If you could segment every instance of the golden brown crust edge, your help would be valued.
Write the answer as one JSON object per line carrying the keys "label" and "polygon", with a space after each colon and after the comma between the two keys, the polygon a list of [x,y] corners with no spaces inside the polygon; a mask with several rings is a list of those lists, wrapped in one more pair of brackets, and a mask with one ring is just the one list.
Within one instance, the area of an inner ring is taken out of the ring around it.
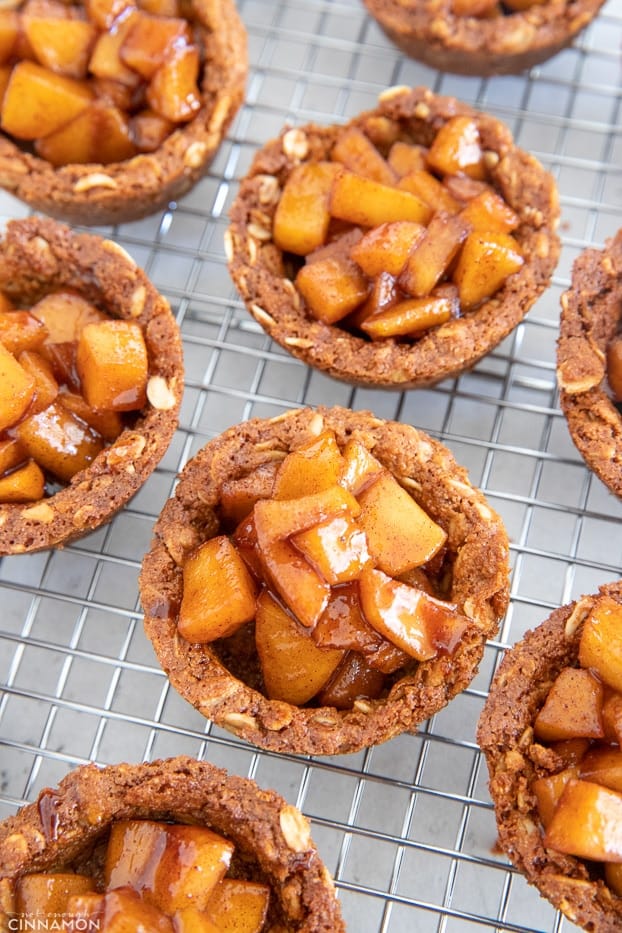
{"label": "golden brown crust edge", "polygon": [[88,468],[75,475],[69,484],[53,496],[30,504],[0,504],[0,555],[29,552],[64,544],[89,532],[110,519],[138,490],[162,458],[176,429],[184,382],[183,355],[180,333],[167,301],[162,297],[130,256],[114,242],[88,233],[74,233],[68,227],[53,220],[33,217],[25,220],[9,222],[0,243],[0,289],[17,302],[31,304],[48,292],[65,289],[75,290],[112,316],[132,320],[141,326],[147,347],[149,365],[148,402],[131,428],[126,428],[114,442],[102,450]]}
{"label": "golden brown crust edge", "polygon": [[516,74],[548,59],[572,43],[576,35],[587,26],[598,13],[604,0],[546,0],[527,9],[491,19],[454,15],[451,0],[418,0],[405,4],[399,0],[364,0],[367,10],[393,42],[408,55],[438,70],[467,75],[488,76],[498,74]]}
{"label": "golden brown crust edge", "polygon": [[455,114],[475,115],[492,170],[493,184],[521,218],[515,235],[527,260],[494,297],[474,312],[440,326],[412,344],[392,339],[369,341],[312,318],[284,269],[283,254],[272,241],[272,223],[281,188],[293,168],[302,161],[328,158],[342,127],[304,126],[286,130],[257,153],[230,211],[231,224],[224,237],[230,272],[249,312],[275,341],[300,360],[348,383],[402,389],[432,384],[470,368],[513,330],[548,285],[559,255],[559,239],[556,232],[560,212],[555,181],[532,156],[517,148],[506,125],[450,97],[437,96],[426,88],[393,88],[382,94],[377,109],[361,114],[348,123],[362,129],[374,142],[386,146],[395,132],[412,134],[414,140],[428,146],[439,128]]}
{"label": "golden brown crust edge", "polygon": [[201,178],[214,156],[243,100],[248,69],[246,32],[233,0],[194,0],[195,9],[202,23],[207,63],[201,88],[203,105],[193,120],[174,131],[154,153],[142,154],[123,162],[108,164],[74,164],[55,168],[43,159],[23,151],[6,136],[0,134],[0,185],[33,208],[57,219],[89,226],[121,223],[154,213],[185,193]]}
{"label": "golden brown crust edge", "polygon": [[[316,754],[349,753],[415,728],[467,686],[476,673],[486,639],[494,634],[508,604],[508,543],[504,525],[444,446],[411,426],[378,420],[370,413],[334,408],[294,410],[274,419],[244,422],[210,442],[186,465],[174,496],[165,506],[156,525],[152,545],[142,564],[140,587],[146,632],[172,685],[205,716],[255,745],[277,751]],[[391,689],[387,699],[357,702],[352,710],[340,711],[333,708],[300,708],[269,699],[231,675],[209,645],[190,644],[177,635],[176,616],[182,593],[181,564],[200,541],[219,533],[218,506],[220,485],[225,478],[240,476],[276,456],[294,448],[327,428],[333,429],[340,445],[353,435],[396,475],[407,489],[449,533],[449,546],[455,553],[452,590],[448,597],[474,621],[455,654],[412,666]]]}
{"label": "golden brown crust edge", "polygon": [[[260,789],[253,781],[232,775],[208,763],[182,756],[141,764],[120,764],[99,768],[93,765],[82,766],[69,773],[54,790],[45,789],[37,800],[0,824],[0,928],[10,905],[9,891],[15,879],[26,872],[55,870],[87,858],[95,842],[104,836],[114,820],[137,818],[204,824],[229,838],[240,852],[258,865],[262,880],[267,880],[279,902],[279,913],[288,930],[304,933],[341,933],[345,930],[332,881],[311,838],[308,820],[274,791]],[[282,930],[280,923],[268,928]]]}
{"label": "golden brown crust edge", "polygon": [[560,392],[560,402],[573,441],[588,465],[614,494],[622,498],[622,417],[606,390],[606,354],[607,344],[618,328],[622,298],[622,230],[606,242],[603,250],[587,249],[574,261],[570,288],[561,297],[560,331],[557,346],[557,375]]}
{"label": "golden brown crust edge", "polygon": [[[477,740],[485,756],[489,773],[489,788],[495,809],[500,845],[512,862],[550,902],[574,923],[599,933],[615,933],[622,925],[622,900],[614,895],[602,880],[594,880],[583,861],[545,848],[532,783],[536,777],[561,767],[533,737],[533,723],[553,681],[563,667],[576,664],[582,623],[597,598],[599,594],[586,596],[554,611],[546,620],[506,653],[495,676],[478,725]],[[622,603],[622,583],[617,582],[600,587],[600,594],[608,594]]]}

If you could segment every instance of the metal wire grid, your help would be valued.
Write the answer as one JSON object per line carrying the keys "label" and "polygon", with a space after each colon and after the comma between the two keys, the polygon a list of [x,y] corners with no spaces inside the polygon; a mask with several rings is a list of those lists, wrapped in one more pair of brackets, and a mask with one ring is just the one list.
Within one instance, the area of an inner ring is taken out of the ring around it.
{"label": "metal wire grid", "polygon": [[[358,933],[466,933],[471,930],[566,931],[572,928],[515,873],[495,847],[495,823],[486,787],[487,772],[474,740],[476,723],[500,652],[559,605],[619,576],[622,548],[621,506],[587,470],[569,439],[556,397],[554,362],[560,294],[569,282],[572,260],[586,245],[599,245],[617,230],[622,197],[619,75],[622,3],[612,0],[571,48],[525,76],[484,80],[441,75],[401,56],[365,13],[360,0],[238,0],[248,32],[251,67],[246,101],[207,176],[187,197],[160,215],[102,232],[123,244],[172,303],[184,335],[187,380],[179,431],[157,471],[124,511],[108,526],[64,550],[4,559],[0,566],[0,817],[6,816],[79,763],[133,761],[183,753],[199,756],[276,789],[311,817],[314,837],[336,880],[349,929]],[[177,472],[196,450],[224,428],[252,416],[271,416],[291,407],[322,403],[362,408],[421,427],[447,444],[504,518],[512,541],[512,601],[498,641],[489,645],[478,676],[469,689],[419,731],[365,752],[333,759],[265,754],[210,725],[170,688],[143,634],[136,577],[155,519],[174,485]],[[436,92],[453,94],[505,119],[521,146],[532,151],[558,179],[562,209],[563,253],[551,288],[516,331],[472,372],[431,389],[406,393],[354,390],[306,368],[271,343],[243,309],[226,271],[222,243],[229,205],[257,147],[278,132],[284,122],[337,122],[373,105],[380,90],[395,84],[429,84]],[[0,196],[1,216],[23,216],[28,210],[8,195]]]}

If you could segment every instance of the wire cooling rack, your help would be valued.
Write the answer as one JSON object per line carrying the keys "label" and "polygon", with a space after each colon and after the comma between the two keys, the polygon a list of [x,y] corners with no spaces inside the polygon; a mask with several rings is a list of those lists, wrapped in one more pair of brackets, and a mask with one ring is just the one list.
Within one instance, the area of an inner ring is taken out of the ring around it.
{"label": "wire cooling rack", "polygon": [[[248,32],[251,66],[246,101],[208,174],[187,197],[160,215],[101,232],[123,244],[169,299],[183,331],[187,380],[180,427],[164,460],[139,494],[111,524],[64,550],[4,559],[0,567],[0,817],[5,817],[79,763],[133,761],[184,753],[204,758],[279,791],[311,817],[314,837],[335,880],[351,933],[465,933],[476,930],[567,931],[571,929],[498,853],[485,765],[475,743],[475,726],[500,652],[559,605],[618,577],[622,553],[621,505],[585,467],[572,444],[558,406],[554,365],[560,294],[569,283],[572,260],[585,246],[599,245],[619,227],[622,198],[620,107],[622,1],[612,0],[570,49],[525,75],[481,80],[439,74],[399,54],[356,0],[238,0]],[[371,409],[378,415],[414,424],[445,442],[504,518],[511,538],[512,600],[498,640],[490,645],[473,686],[414,735],[405,735],[363,753],[330,759],[262,753],[209,724],[170,688],[143,633],[137,586],[141,558],[149,544],[154,520],[173,489],[176,474],[192,454],[222,429],[252,416],[273,416],[289,408],[324,403]],[[426,84],[439,93],[453,94],[504,119],[522,148],[532,151],[557,178],[561,197],[563,250],[552,286],[512,335],[470,373],[431,389],[407,392],[355,390],[312,371],[274,346],[245,312],[228,276],[222,247],[228,208],[256,149],[287,122],[339,122],[374,104],[379,92],[391,84]],[[24,216],[28,211],[10,196],[1,195],[0,217]]]}

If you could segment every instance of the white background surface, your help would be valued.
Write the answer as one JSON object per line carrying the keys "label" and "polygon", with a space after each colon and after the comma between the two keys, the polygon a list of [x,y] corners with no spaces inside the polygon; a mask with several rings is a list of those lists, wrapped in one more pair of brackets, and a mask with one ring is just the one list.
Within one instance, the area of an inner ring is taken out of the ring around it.
{"label": "white background surface", "polygon": [[[612,0],[570,49],[526,75],[482,80],[439,74],[400,55],[355,0],[240,0],[239,8],[248,30],[251,67],[246,101],[207,176],[189,195],[161,215],[101,232],[125,246],[170,301],[183,331],[187,381],[179,431],[158,470],[114,522],[65,550],[2,560],[0,575],[0,817],[7,816],[78,763],[132,761],[184,753],[202,757],[276,789],[311,817],[314,837],[337,883],[350,933],[504,930],[571,930],[495,850],[495,823],[486,787],[486,768],[474,742],[476,723],[499,653],[557,606],[619,576],[622,548],[621,504],[588,472],[573,446],[558,407],[554,366],[560,295],[569,283],[572,260],[586,245],[600,245],[619,228],[622,199],[620,97],[622,6]],[[491,644],[474,685],[414,736],[408,734],[367,752],[330,760],[265,754],[212,727],[168,686],[142,629],[136,578],[155,518],[172,490],[177,472],[196,450],[222,429],[251,416],[272,416],[290,407],[319,403],[348,405],[414,424],[444,441],[504,518],[511,538],[512,602],[497,642]],[[439,93],[453,94],[506,120],[521,147],[532,151],[557,178],[561,193],[563,250],[553,283],[515,332],[471,373],[431,389],[404,393],[354,390],[306,368],[272,344],[243,309],[226,270],[222,244],[230,203],[257,147],[279,131],[284,122],[339,122],[374,104],[378,93],[390,84],[426,84]],[[1,195],[0,217],[25,216],[29,210],[7,195]]]}

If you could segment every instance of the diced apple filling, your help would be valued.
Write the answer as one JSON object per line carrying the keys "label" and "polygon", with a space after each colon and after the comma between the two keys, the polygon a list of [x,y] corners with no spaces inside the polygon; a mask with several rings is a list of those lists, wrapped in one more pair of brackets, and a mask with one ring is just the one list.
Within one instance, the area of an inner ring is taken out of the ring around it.
{"label": "diced apple filling", "polygon": [[119,162],[156,149],[174,129],[192,119],[201,107],[200,76],[202,51],[197,44],[192,21],[185,17],[191,7],[180,0],[160,4],[141,0],[100,0],[83,4],[53,0],[24,0],[15,8],[0,9],[1,129],[18,141],[31,143],[37,155],[54,165]]}
{"label": "diced apple filling", "polygon": [[13,894],[14,922],[30,924],[26,928],[43,929],[47,921],[58,925],[60,916],[66,929],[97,929],[105,933],[126,933],[130,930],[163,933],[260,933],[265,926],[271,890],[265,883],[230,877],[228,872],[236,847],[225,837],[203,826],[134,819],[116,822],[112,825],[104,856],[103,879],[71,872],[35,873],[22,876],[17,880]]}
{"label": "diced apple filling", "polygon": [[414,340],[455,318],[470,313],[496,294],[526,261],[514,233],[521,219],[492,185],[475,118],[456,115],[443,125],[429,147],[398,140],[383,152],[359,129],[350,127],[337,138],[328,160],[297,164],[286,181],[274,216],[273,239],[279,248],[305,260],[295,276],[295,282],[310,315],[328,325],[336,325],[371,340],[401,339]]}
{"label": "diced apple filling", "polygon": [[456,16],[474,17],[493,21],[497,18],[528,10],[532,7],[541,5],[546,0],[503,0],[503,3],[498,0],[451,0],[451,12]]}
{"label": "diced apple filling", "polygon": [[553,682],[534,722],[534,739],[554,749],[562,765],[561,770],[543,773],[534,780],[533,788],[541,821],[544,828],[544,844],[549,848],[602,865],[603,878],[615,894],[622,896],[622,673],[620,654],[622,643],[622,604],[608,596],[599,596],[583,624],[579,643],[578,666],[563,668]]}
{"label": "diced apple filling", "polygon": [[147,351],[141,329],[135,322],[109,319],[103,312],[77,294],[58,291],[42,297],[30,310],[14,309],[4,295],[0,315],[0,503],[35,502],[45,496],[46,483],[68,483],[77,472],[88,467],[101,450],[120,435],[126,423],[125,414],[139,411],[145,404],[148,373]]}
{"label": "diced apple filling", "polygon": [[288,453],[275,469],[262,467],[223,487],[222,517],[225,522],[235,518],[237,526],[230,537],[224,533],[205,542],[188,557],[183,567],[183,595],[178,620],[179,635],[194,643],[209,643],[226,638],[254,619],[254,642],[266,696],[298,706],[318,702],[346,710],[359,698],[378,699],[386,687],[386,676],[409,664],[454,652],[469,622],[453,604],[437,597],[426,571],[435,560],[437,577],[446,550],[447,534],[360,441],[351,438],[341,448],[333,431],[328,430]]}

